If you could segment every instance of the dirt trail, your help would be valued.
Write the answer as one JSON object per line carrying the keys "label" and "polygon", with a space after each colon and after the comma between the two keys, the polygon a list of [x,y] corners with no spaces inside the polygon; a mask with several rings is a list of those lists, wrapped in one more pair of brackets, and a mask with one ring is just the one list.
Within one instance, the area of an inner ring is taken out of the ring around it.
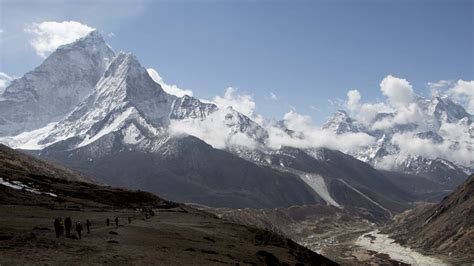
{"label": "dirt trail", "polygon": [[[85,210],[80,211],[54,210],[38,207],[0,205],[0,213],[5,214],[0,216],[0,265],[15,265],[34,262],[74,265],[81,264],[103,264],[107,263],[130,264],[226,264],[230,263],[251,264],[259,264],[269,262],[285,262],[291,264],[307,261],[317,255],[285,239],[258,229],[235,224],[217,218],[210,214],[187,207],[178,207],[170,209],[155,210],[156,215],[145,221],[139,212],[124,210],[115,211]],[[80,219],[84,227],[82,240],[61,237],[57,239],[54,233],[53,218],[71,216],[73,223]],[[91,233],[87,234],[85,226],[85,219],[92,221]],[[118,216],[120,227],[116,227],[112,220]],[[106,227],[106,217],[111,218],[111,225]],[[132,223],[128,225],[128,217],[133,217]]]}

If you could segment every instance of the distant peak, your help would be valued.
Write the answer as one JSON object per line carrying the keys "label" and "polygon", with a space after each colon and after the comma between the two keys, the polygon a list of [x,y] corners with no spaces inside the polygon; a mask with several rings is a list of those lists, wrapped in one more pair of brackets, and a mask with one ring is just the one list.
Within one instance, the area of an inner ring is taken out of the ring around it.
{"label": "distant peak", "polygon": [[92,31],[85,36],[84,38],[101,38],[103,39],[102,35],[98,32],[100,31],[94,30]]}
{"label": "distant peak", "polygon": [[94,30],[89,33],[83,37],[80,38],[71,43],[59,46],[57,50],[83,49],[88,50],[94,49],[91,47],[104,47],[101,49],[110,50],[113,54],[113,51],[111,47],[107,44],[100,33],[96,30]]}
{"label": "distant peak", "polygon": [[98,30],[94,30],[92,31],[83,37],[76,40],[75,42],[85,42],[89,41],[100,42],[104,42],[105,44],[105,41],[103,37]]}
{"label": "distant peak", "polygon": [[334,115],[335,116],[348,116],[347,112],[343,110],[337,110]]}

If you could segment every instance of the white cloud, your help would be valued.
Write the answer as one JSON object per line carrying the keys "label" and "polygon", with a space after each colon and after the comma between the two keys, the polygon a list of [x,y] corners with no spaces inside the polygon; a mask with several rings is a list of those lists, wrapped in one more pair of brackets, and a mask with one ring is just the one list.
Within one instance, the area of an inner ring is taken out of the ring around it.
{"label": "white cloud", "polygon": [[216,96],[213,100],[219,108],[225,108],[230,106],[239,112],[249,117],[254,117],[254,113],[256,106],[256,104],[251,95],[242,94],[244,95],[237,94],[238,89],[229,87],[225,90],[224,97]]}
{"label": "white cloud", "polygon": [[33,23],[23,30],[32,35],[30,43],[40,57],[46,57],[50,53],[57,49],[59,46],[70,43],[86,35],[96,29],[80,23],[76,21],[65,21],[61,22],[51,21],[46,21],[39,23]]}
{"label": "white cloud", "polygon": [[440,81],[433,82],[429,82],[428,81],[427,86],[429,89],[432,97],[433,96],[438,96],[443,93],[446,89],[454,83],[452,80],[438,80]]}
{"label": "white cloud", "polygon": [[14,78],[10,76],[3,72],[0,72],[0,95],[3,94],[3,93],[5,89]]}
{"label": "white cloud", "polygon": [[404,125],[414,123],[419,125],[423,125],[424,121],[425,115],[418,105],[415,103],[411,103],[405,106],[399,106],[396,112],[393,113],[393,116],[389,116],[382,119],[378,121],[376,121],[372,124],[371,128],[375,130],[380,129],[387,129],[392,127],[396,125]]}
{"label": "white cloud", "polygon": [[453,87],[447,91],[447,94],[452,96],[455,100],[466,106],[469,113],[474,114],[474,81],[470,81],[458,80],[454,86],[455,87]]}
{"label": "white cloud", "polygon": [[277,95],[272,92],[270,92],[269,95],[270,97],[269,98],[274,101],[278,101],[279,99],[277,96]]}
{"label": "white cloud", "polygon": [[148,68],[147,71],[149,75],[156,83],[160,84],[164,91],[168,93],[169,94],[175,95],[179,97],[183,97],[184,95],[193,96],[193,92],[191,90],[183,89],[180,88],[175,85],[172,85],[165,83],[161,76],[159,75],[157,71],[152,68]]}
{"label": "white cloud", "polygon": [[310,116],[302,115],[293,111],[289,111],[284,115],[283,120],[285,127],[295,132],[289,136],[282,128],[272,125],[267,125],[266,128],[269,134],[268,146],[273,149],[277,149],[282,146],[289,146],[299,148],[314,148],[323,147],[340,150],[344,152],[353,152],[362,147],[368,146],[376,142],[374,138],[364,133],[349,133],[338,135],[330,130],[325,130],[315,126]]}
{"label": "white cloud", "polygon": [[347,97],[348,97],[347,106],[349,110],[356,110],[359,105],[360,99],[361,99],[361,95],[359,91],[357,90],[350,90],[349,92],[348,90]]}
{"label": "white cloud", "polygon": [[385,112],[391,112],[394,110],[384,103],[361,103],[360,101],[362,97],[358,90],[350,90],[347,94],[348,98],[345,105],[355,119],[364,125],[369,126],[373,122],[376,117],[378,113]]}
{"label": "white cloud", "polygon": [[220,149],[224,149],[233,146],[243,146],[253,148],[257,145],[254,140],[249,137],[245,134],[240,132],[236,132],[226,124],[226,115],[228,114],[228,110],[227,108],[221,109],[211,114],[203,121],[194,119],[178,120],[172,120],[168,128],[170,134],[175,135],[179,135],[186,134],[194,136],[204,141],[215,148]]}
{"label": "white cloud", "polygon": [[[431,140],[418,138],[414,132],[396,133],[392,138],[391,142],[400,148],[400,154],[396,160],[401,161],[412,155],[419,155],[426,158],[434,159],[441,158],[463,165],[471,166],[474,165],[474,159],[472,155],[474,151],[474,145],[470,137],[468,126],[458,124],[444,123],[439,133],[445,138],[445,141],[441,143],[435,143]],[[458,144],[462,142],[462,146]]]}
{"label": "white cloud", "polygon": [[[357,122],[364,124],[370,130],[386,130],[391,136],[392,129],[405,131],[395,133],[390,140],[393,145],[399,148],[400,154],[386,156],[377,164],[378,168],[390,169],[410,156],[417,155],[432,159],[441,158],[464,165],[470,166],[474,165],[472,154],[474,150],[474,144],[472,140],[472,132],[474,132],[474,124],[470,124],[467,118],[452,124],[442,120],[440,125],[433,113],[432,107],[425,100],[418,101],[411,85],[407,80],[388,75],[380,84],[381,92],[388,98],[384,101],[369,103],[362,103],[359,91],[355,90],[348,91],[345,106]],[[456,82],[445,80],[427,83],[427,88],[431,90],[433,96],[447,94],[467,107],[468,112],[474,113],[474,81],[468,81],[460,80]],[[421,139],[415,134],[426,131],[434,131],[444,138],[444,142],[436,143],[429,139]],[[415,124],[416,127],[395,128],[397,125]],[[384,114],[376,119],[378,114]]]}
{"label": "white cloud", "polygon": [[381,91],[388,98],[389,102],[395,106],[404,105],[413,102],[414,98],[414,94],[413,89],[409,82],[405,79],[398,78],[391,75],[386,76],[380,84]]}

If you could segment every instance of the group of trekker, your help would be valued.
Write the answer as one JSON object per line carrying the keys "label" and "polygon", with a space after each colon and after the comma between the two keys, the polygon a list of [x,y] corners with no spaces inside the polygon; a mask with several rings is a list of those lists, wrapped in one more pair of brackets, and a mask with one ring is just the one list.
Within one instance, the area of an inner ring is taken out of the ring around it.
{"label": "group of trekker", "polygon": [[[114,221],[117,228],[119,227],[119,221],[118,217],[115,217]],[[110,226],[110,220],[108,217],[106,220],[106,225],[109,226]],[[129,223],[131,223],[131,219],[129,216]]]}
{"label": "group of trekker", "polygon": [[[62,218],[56,218],[54,221],[54,227],[57,239],[65,234],[66,237],[72,237],[71,233],[72,225],[72,220],[69,216],[64,219],[64,222]],[[81,240],[83,228],[81,222],[82,221],[76,221],[75,224],[75,230],[77,233],[77,238]],[[91,222],[87,219],[86,222],[87,233],[90,233]]]}
{"label": "group of trekker", "polygon": [[[63,220],[62,218],[56,218],[54,221],[54,227],[56,234],[57,238],[64,235],[65,231],[65,236],[71,238],[75,237],[71,235],[72,221],[70,217],[68,217]],[[83,228],[80,221],[75,221],[75,229],[77,233],[77,238],[81,240]],[[142,208],[141,212],[145,214],[145,219],[151,218],[150,217],[155,215],[154,211],[150,208]],[[92,224],[87,218],[86,223],[87,233],[90,233],[90,228]],[[114,221],[117,228],[119,227],[119,221],[118,217],[115,217]],[[108,217],[106,220],[106,226],[110,226],[111,221]],[[132,222],[132,218],[128,216],[128,223],[131,224]]]}
{"label": "group of trekker", "polygon": [[150,218],[155,215],[154,210],[153,212],[152,208],[147,207],[143,207],[141,211],[144,215],[146,220],[147,219]]}

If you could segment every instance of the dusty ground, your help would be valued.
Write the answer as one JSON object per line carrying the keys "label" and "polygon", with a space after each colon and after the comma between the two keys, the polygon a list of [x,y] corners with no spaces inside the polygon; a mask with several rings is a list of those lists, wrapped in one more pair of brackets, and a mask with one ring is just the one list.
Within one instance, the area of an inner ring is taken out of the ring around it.
{"label": "dusty ground", "polygon": [[[212,263],[221,264],[233,263],[250,264],[276,264],[283,262],[294,264],[307,260],[311,253],[305,252],[296,247],[289,249],[294,244],[282,238],[278,239],[260,230],[234,224],[218,219],[211,215],[186,207],[181,207],[165,210],[158,210],[153,218],[144,221],[138,212],[125,210],[117,211],[97,211],[91,210],[77,211],[54,210],[38,207],[0,205],[0,265],[16,265],[28,263],[51,264],[106,264],[110,263],[129,264],[208,264]],[[87,217],[93,224],[90,235],[84,231],[82,240],[55,237],[53,226],[53,218],[70,216],[74,221],[81,220],[83,224]],[[115,225],[107,227],[105,221],[107,217],[112,218],[119,217],[120,225],[117,229]],[[132,225],[127,222],[127,217],[133,217]]]}

